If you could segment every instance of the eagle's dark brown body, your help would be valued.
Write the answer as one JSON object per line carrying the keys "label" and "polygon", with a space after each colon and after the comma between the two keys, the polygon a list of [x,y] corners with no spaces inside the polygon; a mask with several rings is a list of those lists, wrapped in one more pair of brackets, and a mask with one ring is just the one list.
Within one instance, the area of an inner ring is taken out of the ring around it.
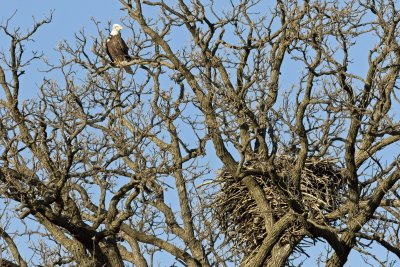
{"label": "eagle's dark brown body", "polygon": [[118,34],[111,35],[107,38],[106,45],[106,51],[108,55],[114,64],[118,67],[124,67],[125,71],[128,73],[133,74],[133,73],[132,69],[128,66],[120,66],[127,62],[131,60],[131,58],[128,53],[128,48],[126,44],[122,38],[120,33],[118,31]]}

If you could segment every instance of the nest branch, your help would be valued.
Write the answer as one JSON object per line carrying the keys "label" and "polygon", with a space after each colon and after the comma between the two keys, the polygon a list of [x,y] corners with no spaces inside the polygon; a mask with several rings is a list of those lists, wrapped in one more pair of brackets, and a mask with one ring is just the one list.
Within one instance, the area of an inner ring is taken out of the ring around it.
{"label": "nest branch", "polygon": [[[264,218],[247,188],[240,180],[245,176],[251,175],[263,190],[270,207],[274,220],[277,221],[290,211],[287,199],[282,193],[282,188],[271,180],[265,170],[265,163],[256,160],[252,160],[245,163],[241,174],[238,178],[224,169],[219,174],[216,180],[220,187],[220,191],[216,194],[212,205],[215,217],[224,231],[228,239],[232,241],[233,245],[238,252],[248,256],[261,246],[268,232],[265,228]],[[323,215],[335,209],[340,205],[344,192],[345,185],[335,159],[317,159],[311,158],[306,161],[301,174],[300,192],[303,206],[305,210],[313,220],[323,224],[330,224]],[[294,193],[294,189],[291,184],[292,171],[296,163],[296,158],[288,155],[281,155],[276,157],[274,164],[280,179],[280,183],[284,183],[288,194]],[[293,222],[284,232],[281,236],[280,242],[291,242],[295,236],[304,236],[304,228],[300,222]]]}

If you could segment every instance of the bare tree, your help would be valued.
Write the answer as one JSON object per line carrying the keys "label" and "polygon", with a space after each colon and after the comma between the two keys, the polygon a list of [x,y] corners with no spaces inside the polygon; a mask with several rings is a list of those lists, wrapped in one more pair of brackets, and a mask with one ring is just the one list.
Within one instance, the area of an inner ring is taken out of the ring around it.
{"label": "bare tree", "polygon": [[[21,102],[21,75],[30,75],[24,69],[44,56],[35,53],[27,59],[27,48],[36,31],[51,21],[51,17],[35,23],[30,31],[12,30],[7,20],[1,27],[1,38],[8,38],[11,46],[0,53],[0,83],[4,93],[0,103],[0,141],[1,147],[0,196],[5,205],[0,228],[2,246],[0,263],[26,267],[29,262],[15,241],[20,236],[38,236],[42,240],[29,247],[34,255],[30,262],[50,266],[58,265],[79,266],[156,266],[160,258],[169,255],[171,262],[185,266],[275,266],[296,265],[296,256],[306,256],[301,242],[319,240],[327,243],[330,248],[325,259],[316,259],[329,266],[344,266],[351,251],[359,252],[368,262],[388,266],[400,256],[399,224],[400,218],[398,186],[400,178],[398,143],[400,136],[398,82],[400,68],[399,23],[400,5],[393,1],[354,0],[344,1],[301,1],[279,0],[275,2],[252,0],[231,1],[223,6],[215,1],[161,1],[119,0],[122,10],[127,16],[123,22],[130,49],[133,76],[110,65],[104,47],[110,26],[94,21],[99,33],[91,37],[80,31],[74,43],[60,42],[58,63],[47,60],[48,70],[35,98]],[[263,232],[251,252],[238,249],[234,234],[230,234],[215,215],[213,200],[228,177],[246,191]],[[327,209],[315,209],[303,190],[309,163],[330,160],[334,173],[324,173],[328,180],[340,176],[340,189],[327,191],[336,204]],[[276,216],[276,204],[266,192],[269,187],[279,196],[284,213]],[[25,225],[24,231],[10,234],[8,221]],[[386,258],[370,250],[378,245],[392,255]],[[216,165],[209,162],[217,159],[222,165],[223,173],[217,182]],[[282,157],[291,159],[282,164]],[[367,42],[368,49],[359,42]]]}

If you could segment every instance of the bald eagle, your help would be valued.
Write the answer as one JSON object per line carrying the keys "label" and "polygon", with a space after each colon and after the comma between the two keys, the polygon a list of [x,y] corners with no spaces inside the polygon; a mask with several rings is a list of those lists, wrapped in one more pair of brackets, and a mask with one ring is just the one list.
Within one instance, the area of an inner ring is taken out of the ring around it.
{"label": "bald eagle", "polygon": [[119,67],[123,67],[126,72],[130,74],[134,74],[130,66],[122,66],[132,59],[128,53],[128,48],[126,44],[122,38],[121,35],[120,31],[122,30],[122,26],[118,24],[114,24],[109,36],[106,41],[106,51],[112,62],[115,66]]}

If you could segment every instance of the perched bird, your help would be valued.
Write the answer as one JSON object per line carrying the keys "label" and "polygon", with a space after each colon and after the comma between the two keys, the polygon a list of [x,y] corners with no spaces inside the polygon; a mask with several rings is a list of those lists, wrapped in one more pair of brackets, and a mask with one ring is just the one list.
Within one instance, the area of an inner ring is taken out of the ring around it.
{"label": "perched bird", "polygon": [[122,30],[122,26],[118,24],[114,24],[109,36],[106,41],[106,51],[112,62],[117,67],[123,67],[126,72],[130,74],[134,74],[130,66],[124,66],[127,62],[131,60],[131,58],[128,53],[128,48],[124,40],[122,39],[120,31]]}

